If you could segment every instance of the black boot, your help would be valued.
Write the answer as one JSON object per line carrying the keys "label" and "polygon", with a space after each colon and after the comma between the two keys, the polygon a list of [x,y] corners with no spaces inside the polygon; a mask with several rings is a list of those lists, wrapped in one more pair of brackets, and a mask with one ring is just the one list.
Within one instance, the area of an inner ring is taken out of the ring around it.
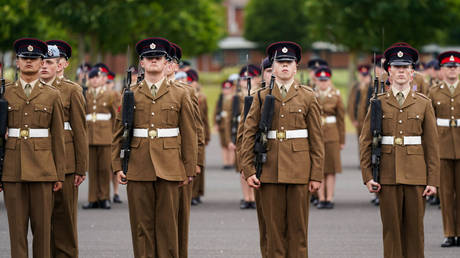
{"label": "black boot", "polygon": [[90,202],[82,206],[83,209],[94,209],[99,208],[99,203],[97,202]]}
{"label": "black boot", "polygon": [[319,201],[317,205],[316,204],[317,209],[326,209],[327,204],[326,201]]}
{"label": "black boot", "polygon": [[443,242],[442,241],[441,247],[451,247],[456,245],[456,242],[455,237],[446,237]]}
{"label": "black boot", "polygon": [[105,209],[111,209],[111,204],[109,200],[103,200],[99,202],[100,208]]}
{"label": "black boot", "polygon": [[196,198],[192,198],[191,203],[192,206],[195,206],[199,204],[199,203]]}
{"label": "black boot", "polygon": [[251,207],[250,202],[245,201],[240,204],[240,209],[250,209]]}
{"label": "black boot", "polygon": [[113,202],[116,203],[120,203],[118,204],[122,203],[122,202],[118,194],[115,194],[113,198]]}

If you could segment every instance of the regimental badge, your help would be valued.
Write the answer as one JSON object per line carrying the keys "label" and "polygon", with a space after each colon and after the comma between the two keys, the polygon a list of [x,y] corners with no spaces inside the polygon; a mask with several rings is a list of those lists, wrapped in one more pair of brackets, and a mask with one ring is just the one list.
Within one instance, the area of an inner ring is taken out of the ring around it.
{"label": "regimental badge", "polygon": [[449,61],[455,61],[454,56],[452,54],[449,59]]}
{"label": "regimental badge", "polygon": [[318,67],[319,66],[319,62],[315,62],[315,67]]}
{"label": "regimental badge", "polygon": [[29,45],[27,48],[27,50],[31,52],[32,51],[34,50],[33,46]]}
{"label": "regimental badge", "polygon": [[326,75],[326,74],[323,70],[320,75],[321,77],[325,77]]}
{"label": "regimental badge", "polygon": [[150,49],[155,49],[156,47],[157,46],[153,43],[150,44]]}
{"label": "regimental badge", "polygon": [[288,51],[289,50],[285,47],[283,47],[282,50],[283,53],[287,53]]}
{"label": "regimental badge", "polygon": [[397,56],[400,58],[404,56],[402,55],[404,55],[402,51],[399,51],[397,54]]}
{"label": "regimental badge", "polygon": [[52,51],[50,50],[48,50],[48,56],[52,57],[53,55]]}

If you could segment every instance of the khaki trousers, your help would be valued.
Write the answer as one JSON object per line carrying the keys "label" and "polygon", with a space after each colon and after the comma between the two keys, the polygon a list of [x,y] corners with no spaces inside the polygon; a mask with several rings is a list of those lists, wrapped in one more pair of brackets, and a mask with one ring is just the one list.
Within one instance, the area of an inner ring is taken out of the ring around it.
{"label": "khaki trousers", "polygon": [[20,183],[14,182],[4,182],[4,199],[7,212],[9,228],[11,256],[13,258],[21,258],[28,257],[28,240],[27,240],[29,221],[30,219],[31,228],[33,236],[33,258],[47,258],[51,257],[50,248],[51,244],[50,240],[51,236],[51,219],[53,207],[53,182],[24,182]]}
{"label": "khaki trousers", "polygon": [[266,242],[265,253],[271,258],[295,258],[300,257],[304,258],[308,257],[308,243],[307,239],[309,207],[309,193],[307,184],[273,184],[267,183],[261,185],[260,192],[260,200],[262,211],[263,219],[265,223],[266,235]]}
{"label": "khaki trousers", "polygon": [[179,257],[178,238],[179,189],[179,182],[168,181],[158,178],[157,181],[128,181],[127,191],[132,238],[134,254],[134,258],[157,258],[170,257],[175,258]]}
{"label": "khaki trousers", "polygon": [[262,258],[267,258],[269,257],[267,253],[266,252],[267,245],[266,234],[266,227],[263,215],[262,203],[261,200],[260,191],[256,189],[257,190],[254,190],[256,205],[257,216],[258,220],[259,230],[259,235],[260,239],[259,239]]}
{"label": "khaki trousers", "polygon": [[196,198],[200,197],[204,195],[205,179],[205,167],[200,166],[201,168],[201,173],[196,175],[193,181],[192,180],[193,187],[193,191],[192,198]]}
{"label": "khaki trousers", "polygon": [[179,202],[178,225],[178,234],[179,258],[188,258],[188,242],[189,230],[190,214],[190,210],[192,194],[192,186],[193,180],[191,184],[186,185],[179,188]]}
{"label": "khaki trousers", "polygon": [[62,190],[54,193],[54,206],[52,218],[51,247],[52,257],[57,258],[65,258],[67,257],[78,258],[78,240],[77,221],[78,187],[74,186],[75,174],[66,174],[66,175]]}
{"label": "khaki trousers", "polygon": [[445,237],[451,237],[460,236],[460,160],[451,160],[441,159],[441,169],[440,180],[439,195],[441,202],[442,216],[444,233]]}
{"label": "khaki trousers", "polygon": [[111,163],[111,146],[103,146],[89,145],[89,191],[88,202],[95,202],[110,199],[110,185]]}
{"label": "khaki trousers", "polygon": [[422,196],[425,186],[401,185],[383,185],[379,194],[380,202],[380,210],[383,229],[384,258],[424,258],[424,227],[423,223],[425,208],[425,198]]}

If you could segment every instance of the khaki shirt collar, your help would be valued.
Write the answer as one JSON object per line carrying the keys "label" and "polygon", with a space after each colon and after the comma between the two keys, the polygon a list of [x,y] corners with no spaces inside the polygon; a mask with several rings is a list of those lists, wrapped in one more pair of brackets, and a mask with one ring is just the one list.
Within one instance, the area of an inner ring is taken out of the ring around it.
{"label": "khaki shirt collar", "polygon": [[[405,88],[407,89],[402,90],[403,96],[405,100],[408,95],[410,91],[410,87]],[[394,97],[396,98],[397,93],[401,92],[397,89],[393,87],[391,87]]]}
{"label": "khaki shirt collar", "polygon": [[458,79],[453,85],[450,84],[446,82],[447,85],[450,90],[451,85],[452,86],[456,89],[458,85],[459,81]]}
{"label": "khaki shirt collar", "polygon": [[155,84],[156,88],[157,93],[158,92],[160,88],[160,87],[165,79],[165,77],[163,77],[163,78],[159,80],[159,81],[155,83],[150,82],[147,80],[145,80],[147,85],[149,88],[150,89],[152,88],[153,84]]}
{"label": "khaki shirt collar", "polygon": [[294,82],[294,79],[291,79],[290,81],[286,83],[287,84],[280,84],[282,83],[276,80],[276,83],[279,88],[280,89],[282,85],[284,85],[286,87],[286,91],[287,93]]}
{"label": "khaki shirt collar", "polygon": [[20,80],[21,84],[23,88],[24,89],[25,89],[25,85],[28,84],[30,84],[32,89],[33,89],[35,85],[38,81],[40,79],[37,79],[29,83],[25,82],[21,77]]}

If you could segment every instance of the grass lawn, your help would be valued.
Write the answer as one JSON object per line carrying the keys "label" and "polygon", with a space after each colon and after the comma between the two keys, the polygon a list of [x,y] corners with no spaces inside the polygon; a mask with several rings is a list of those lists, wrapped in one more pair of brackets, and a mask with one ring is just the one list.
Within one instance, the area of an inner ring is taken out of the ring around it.
{"label": "grass lawn", "polygon": [[[234,73],[238,73],[239,69],[240,68],[234,67],[228,68],[219,73],[203,72],[200,73],[200,82],[202,86],[202,89],[207,98],[208,102],[208,109],[209,121],[213,121],[212,115],[214,114],[214,110],[218,99],[219,94],[221,91],[221,84],[230,74]],[[348,71],[345,69],[334,69],[333,72],[332,79],[334,86],[340,90],[345,106],[348,98],[349,89],[348,82]],[[346,132],[355,132],[355,128],[352,126],[350,121],[348,117],[346,117]],[[296,74],[296,78],[300,80],[300,73]],[[305,79],[308,75],[307,72],[304,72]]]}

